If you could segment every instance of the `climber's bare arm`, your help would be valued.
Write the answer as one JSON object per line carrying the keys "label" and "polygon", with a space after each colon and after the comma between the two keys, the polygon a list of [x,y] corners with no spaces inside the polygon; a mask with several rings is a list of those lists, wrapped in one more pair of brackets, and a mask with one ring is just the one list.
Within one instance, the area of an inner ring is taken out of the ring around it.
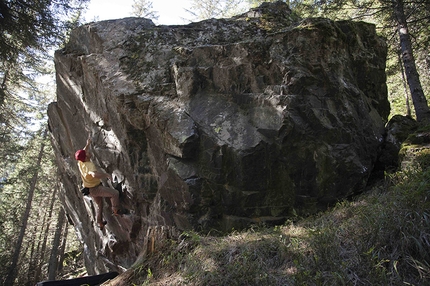
{"label": "climber's bare arm", "polygon": [[87,142],[84,148],[82,149],[86,151],[84,152],[87,152],[89,148],[92,141],[90,137],[87,139]]}

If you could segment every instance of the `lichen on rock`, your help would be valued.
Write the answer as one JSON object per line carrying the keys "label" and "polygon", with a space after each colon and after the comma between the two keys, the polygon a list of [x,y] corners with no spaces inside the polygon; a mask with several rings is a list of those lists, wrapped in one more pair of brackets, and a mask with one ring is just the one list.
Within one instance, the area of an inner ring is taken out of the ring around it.
{"label": "lichen on rock", "polygon": [[[326,19],[296,19],[285,3],[262,5],[246,13],[229,19],[213,19],[181,26],[157,26],[147,19],[131,18],[86,24],[74,30],[66,47],[55,54],[57,78],[57,102],[51,104],[48,111],[50,130],[63,185],[62,200],[86,247],[87,254],[94,262],[86,266],[95,273],[111,270],[117,271],[130,266],[139,253],[151,227],[161,226],[181,230],[201,230],[238,228],[254,222],[279,223],[295,214],[308,214],[364,189],[371,174],[384,138],[384,126],[390,111],[385,80],[385,60],[387,49],[384,40],[376,34],[374,25],[362,22],[342,21],[337,22]],[[113,173],[115,180],[112,186],[122,191],[122,202],[132,213],[122,218],[108,217],[105,234],[95,229],[91,201],[80,196],[78,186],[80,182],[73,152],[84,145],[88,134],[93,136],[95,162],[107,172]]]}

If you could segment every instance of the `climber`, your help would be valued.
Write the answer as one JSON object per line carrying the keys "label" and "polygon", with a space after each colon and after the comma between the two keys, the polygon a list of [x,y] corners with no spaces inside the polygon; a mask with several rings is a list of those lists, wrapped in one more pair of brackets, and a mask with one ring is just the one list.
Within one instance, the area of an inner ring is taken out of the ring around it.
{"label": "climber", "polygon": [[97,222],[99,225],[99,227],[102,231],[107,222],[102,219],[103,205],[103,201],[105,197],[110,198],[112,206],[112,210],[114,215],[122,215],[122,212],[120,208],[119,195],[119,191],[106,187],[101,184],[101,179],[106,178],[112,181],[112,176],[109,174],[104,172],[98,171],[94,163],[90,160],[92,155],[89,148],[92,141],[89,137],[84,148],[79,150],[75,154],[75,159],[78,160],[78,165],[83,183],[83,187],[88,190],[88,193],[93,199],[96,203],[98,207],[97,218]]}

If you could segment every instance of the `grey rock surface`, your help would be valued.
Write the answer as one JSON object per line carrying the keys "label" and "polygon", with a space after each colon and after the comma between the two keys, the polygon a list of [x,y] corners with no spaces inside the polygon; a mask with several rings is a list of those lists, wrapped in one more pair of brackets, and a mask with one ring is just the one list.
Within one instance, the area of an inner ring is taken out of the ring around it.
{"label": "grey rock surface", "polygon": [[[374,25],[361,22],[342,21],[338,22],[320,18],[297,19],[283,2],[261,6],[241,15],[228,19],[213,19],[182,26],[156,26],[148,19],[130,18],[86,24],[74,30],[65,48],[56,52],[57,101],[49,106],[49,124],[63,187],[61,197],[68,214],[85,246],[89,274],[122,270],[129,267],[140,253],[148,228],[155,226],[200,230],[240,228],[254,222],[278,223],[296,214],[308,214],[361,190],[366,186],[384,139],[384,126],[390,111],[385,80],[385,62],[387,50],[384,40],[376,34]],[[112,217],[107,201],[105,212],[108,223],[104,231],[97,230],[93,201],[79,193],[80,179],[73,153],[84,146],[88,136],[92,136],[95,163],[103,170],[113,174],[115,182],[104,182],[122,191],[122,203],[131,213],[120,217]]]}

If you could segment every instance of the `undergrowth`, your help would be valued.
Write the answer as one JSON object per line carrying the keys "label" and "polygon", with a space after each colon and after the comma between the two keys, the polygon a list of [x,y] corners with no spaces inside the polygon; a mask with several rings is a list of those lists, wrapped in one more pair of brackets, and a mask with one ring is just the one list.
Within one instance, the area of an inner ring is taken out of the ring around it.
{"label": "undergrowth", "polygon": [[384,184],[352,200],[339,203],[333,208],[316,216],[274,227],[254,226],[244,231],[236,231],[224,236],[201,235],[193,232],[184,232],[178,240],[165,241],[157,251],[146,258],[134,275],[133,285],[430,285],[430,170],[418,171],[400,172],[387,177]]}

